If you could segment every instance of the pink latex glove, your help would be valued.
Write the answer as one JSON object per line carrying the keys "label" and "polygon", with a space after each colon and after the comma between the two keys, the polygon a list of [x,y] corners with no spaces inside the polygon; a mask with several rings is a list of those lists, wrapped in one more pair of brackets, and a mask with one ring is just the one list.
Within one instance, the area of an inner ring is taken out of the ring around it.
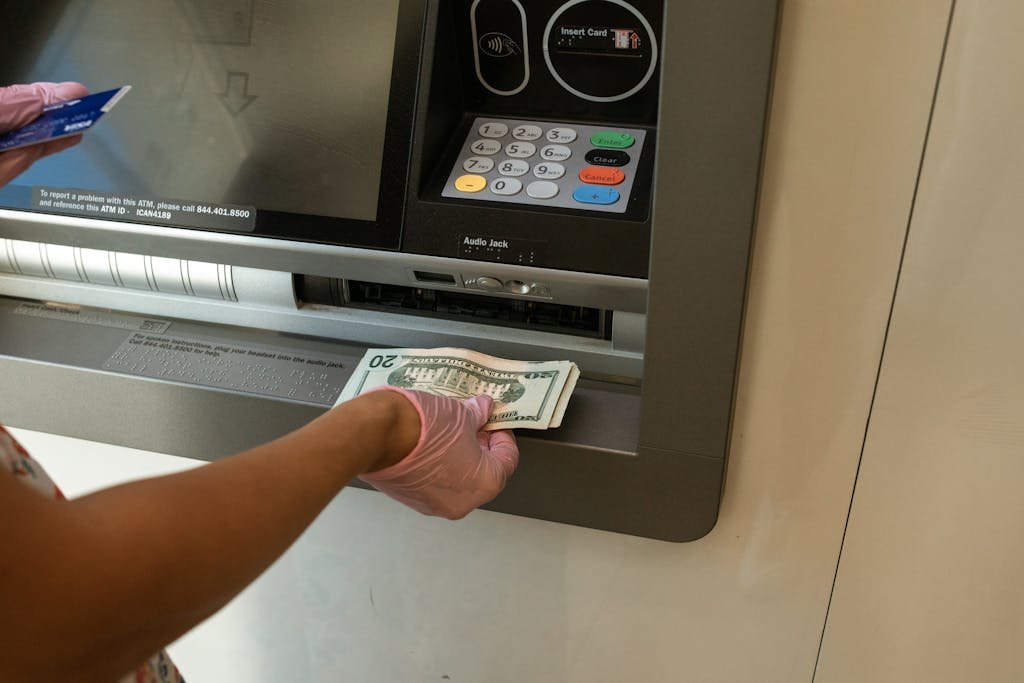
{"label": "pink latex glove", "polygon": [[[16,85],[0,88],[0,133],[19,128],[31,122],[41,114],[44,106],[60,101],[78,98],[88,94],[88,90],[82,85],[74,82],[52,83],[39,82],[26,85]],[[0,187],[8,183],[31,166],[38,159],[63,150],[80,142],[81,135],[77,135],[14,150],[0,154]]]}
{"label": "pink latex glove", "polygon": [[489,396],[478,396],[465,401],[392,387],[382,387],[378,390],[394,391],[403,395],[419,413],[421,424],[419,441],[411,452],[399,462],[386,468],[360,475],[361,479],[387,495],[424,514],[460,519],[479,506],[493,499],[502,489],[517,466],[519,455],[514,436],[507,430],[484,432],[479,431],[490,415],[492,400]]}

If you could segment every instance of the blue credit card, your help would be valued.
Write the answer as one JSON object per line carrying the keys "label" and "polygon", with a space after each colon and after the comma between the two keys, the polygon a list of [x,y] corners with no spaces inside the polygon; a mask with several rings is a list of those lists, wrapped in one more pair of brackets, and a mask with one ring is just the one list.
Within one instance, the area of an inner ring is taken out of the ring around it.
{"label": "blue credit card", "polygon": [[55,103],[44,108],[42,115],[22,128],[0,135],[0,152],[37,144],[82,133],[90,128],[106,113],[130,90],[131,85],[88,95],[82,98]]}

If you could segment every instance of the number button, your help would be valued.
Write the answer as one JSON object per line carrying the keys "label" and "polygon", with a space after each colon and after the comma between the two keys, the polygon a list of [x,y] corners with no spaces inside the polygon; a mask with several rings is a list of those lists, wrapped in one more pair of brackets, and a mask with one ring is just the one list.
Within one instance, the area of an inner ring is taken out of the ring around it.
{"label": "number button", "polygon": [[546,135],[546,141],[553,143],[570,143],[577,139],[577,133],[573,128],[560,127],[549,129]]}
{"label": "number button", "polygon": [[527,142],[515,142],[507,144],[504,150],[509,157],[520,158],[528,158],[536,153],[536,148],[534,144]]}
{"label": "number button", "polygon": [[498,165],[498,169],[501,174],[505,176],[514,177],[522,176],[528,172],[530,168],[529,163],[520,159],[507,159]]}
{"label": "number button", "polygon": [[491,156],[501,150],[501,143],[496,140],[490,139],[480,139],[471,144],[470,148],[475,154]]}
{"label": "number button", "polygon": [[466,159],[463,163],[463,169],[472,173],[486,173],[493,169],[494,165],[494,160],[488,157],[473,156]]}
{"label": "number button", "polygon": [[533,125],[522,125],[513,129],[512,134],[517,140],[528,141],[532,141],[540,138],[543,132],[540,127]]}
{"label": "number button", "polygon": [[536,199],[548,199],[552,198],[558,194],[559,188],[557,184],[546,180],[538,180],[530,183],[527,187],[526,191],[529,196]]}
{"label": "number button", "polygon": [[486,138],[500,138],[504,136],[508,133],[508,127],[506,124],[498,122],[488,122],[481,125],[478,129],[479,135]]}
{"label": "number button", "polygon": [[554,144],[550,145],[547,145],[541,149],[540,156],[547,161],[554,161],[558,162],[563,161],[571,157],[572,153],[571,149],[563,145]]}
{"label": "number button", "polygon": [[522,188],[522,183],[518,179],[512,178],[500,178],[491,184],[491,192],[497,195],[503,195],[507,196],[517,194]]}
{"label": "number button", "polygon": [[533,172],[534,176],[540,179],[551,180],[561,178],[565,173],[565,167],[561,164],[557,162],[544,162],[536,165]]}
{"label": "number button", "polygon": [[487,182],[485,178],[481,176],[472,174],[467,174],[461,176],[455,180],[454,184],[456,189],[461,192],[472,193],[478,192],[482,190],[486,187]]}

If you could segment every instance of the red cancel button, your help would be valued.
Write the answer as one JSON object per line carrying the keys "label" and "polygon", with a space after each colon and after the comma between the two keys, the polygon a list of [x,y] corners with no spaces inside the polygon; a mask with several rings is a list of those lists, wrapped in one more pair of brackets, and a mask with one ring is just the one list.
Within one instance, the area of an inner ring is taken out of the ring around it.
{"label": "red cancel button", "polygon": [[579,173],[579,179],[588,184],[611,185],[616,185],[621,183],[625,179],[625,175],[623,171],[617,168],[594,166],[589,166],[582,169]]}

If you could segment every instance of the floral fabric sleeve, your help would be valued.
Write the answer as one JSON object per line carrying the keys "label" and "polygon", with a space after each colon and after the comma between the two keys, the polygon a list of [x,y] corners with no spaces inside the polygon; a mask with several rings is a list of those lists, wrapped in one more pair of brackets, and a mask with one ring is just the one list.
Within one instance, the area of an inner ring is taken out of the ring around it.
{"label": "floral fabric sleeve", "polygon": [[[58,500],[65,500],[64,495],[37,462],[32,459],[24,448],[0,425],[0,476],[12,475],[44,494]],[[147,660],[137,671],[122,678],[118,683],[184,683],[184,679],[165,652],[161,651]]]}

